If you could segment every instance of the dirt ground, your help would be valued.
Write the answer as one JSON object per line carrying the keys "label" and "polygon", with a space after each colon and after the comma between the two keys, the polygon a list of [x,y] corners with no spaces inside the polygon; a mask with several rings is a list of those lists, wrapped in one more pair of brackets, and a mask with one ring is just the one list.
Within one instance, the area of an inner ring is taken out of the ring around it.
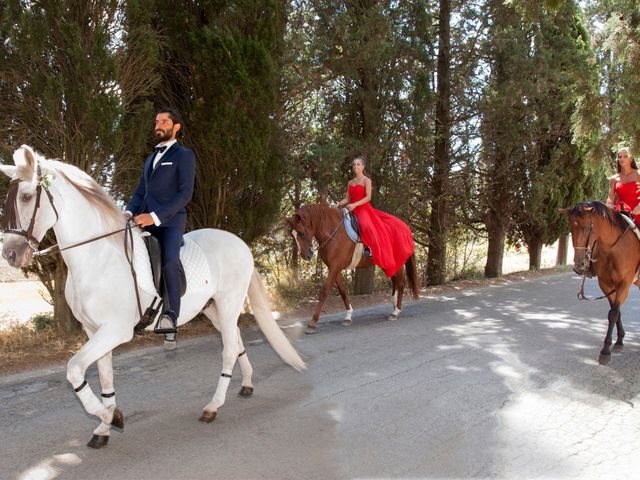
{"label": "dirt ground", "polygon": [[[73,338],[62,339],[53,334],[49,335],[41,335],[34,341],[17,342],[4,334],[0,335],[0,375],[5,375],[65,362],[81,347],[85,340],[84,334],[80,333]],[[511,273],[496,279],[461,280],[438,286],[422,289],[421,297],[485,286],[508,283],[568,271],[568,266],[542,269],[538,271],[526,271]],[[181,339],[216,334],[214,327],[205,319],[196,319],[179,329],[178,339]],[[308,298],[301,308],[279,314],[282,321],[297,319],[306,324],[310,320],[316,305],[316,298]],[[352,306],[356,309],[377,304],[388,303],[391,311],[391,299],[390,292],[373,293],[372,295],[351,296]],[[162,344],[162,337],[151,333],[146,333],[142,336],[137,336],[130,342],[117,348],[116,352],[125,351],[145,346],[158,345]],[[323,314],[330,314],[345,311],[341,299],[335,292],[327,300],[323,309]],[[241,328],[253,324],[252,315],[242,315],[239,321]]]}

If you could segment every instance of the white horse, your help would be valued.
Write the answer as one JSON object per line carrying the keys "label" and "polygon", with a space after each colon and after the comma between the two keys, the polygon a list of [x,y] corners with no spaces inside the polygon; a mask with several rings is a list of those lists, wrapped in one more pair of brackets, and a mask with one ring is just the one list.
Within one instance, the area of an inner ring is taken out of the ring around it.
{"label": "white horse", "polygon": [[[140,316],[131,269],[124,246],[123,232],[72,248],[66,247],[122,229],[126,224],[124,215],[109,196],[90,176],[73,166],[57,161],[44,159],[26,145],[13,152],[14,165],[0,165],[0,170],[12,178],[5,208],[5,231],[2,255],[13,267],[24,267],[30,263],[38,244],[49,229],[53,228],[68,270],[65,295],[76,318],[82,323],[89,339],[67,364],[67,377],[88,413],[97,417],[101,422],[87,445],[97,449],[107,444],[111,426],[123,428],[124,420],[121,411],[117,408],[113,380],[112,351],[116,346],[131,340]],[[274,320],[260,276],[254,266],[250,249],[240,238],[228,232],[204,228],[186,234],[182,254],[188,250],[193,258],[184,264],[188,288],[183,298],[178,325],[182,325],[203,311],[221,333],[223,344],[223,360],[222,373],[212,400],[204,407],[200,420],[211,423],[224,402],[236,359],[240,363],[242,378],[241,396],[247,396],[253,393],[252,367],[245,353],[237,322],[247,295],[259,326],[274,349],[283,360],[299,371],[305,368],[305,363]],[[148,255],[139,231],[136,227],[133,231],[134,265],[138,273],[137,286],[143,311],[157,294],[150,278]],[[101,402],[85,380],[85,371],[96,361],[102,392]]]}

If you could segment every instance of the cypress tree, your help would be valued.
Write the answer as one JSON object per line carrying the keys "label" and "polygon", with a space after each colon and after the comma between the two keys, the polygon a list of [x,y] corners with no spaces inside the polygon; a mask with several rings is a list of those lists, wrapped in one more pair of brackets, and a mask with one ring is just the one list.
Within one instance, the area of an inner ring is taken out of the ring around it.
{"label": "cypress tree", "polygon": [[[0,69],[2,77],[0,83],[0,116],[6,120],[0,127],[0,148],[6,156],[21,144],[29,144],[49,158],[59,158],[86,171],[103,184],[107,183],[117,136],[115,127],[120,109],[116,85],[116,63],[113,45],[113,34],[117,26],[119,2],[115,0],[99,0],[88,2],[77,0],[44,0],[37,2],[24,2],[17,0],[2,0],[0,4]],[[47,287],[54,303],[54,314],[58,327],[65,332],[78,327],[64,298],[66,271],[60,256],[35,262],[33,268]]]}

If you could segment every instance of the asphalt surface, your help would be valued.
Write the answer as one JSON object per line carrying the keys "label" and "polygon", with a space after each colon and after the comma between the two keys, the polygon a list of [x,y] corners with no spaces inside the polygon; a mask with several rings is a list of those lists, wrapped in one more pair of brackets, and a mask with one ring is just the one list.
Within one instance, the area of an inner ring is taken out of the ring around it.
{"label": "asphalt surface", "polygon": [[[212,424],[198,423],[199,414],[214,392],[221,366],[221,343],[218,335],[180,342],[177,352],[165,353],[159,346],[115,356],[117,400],[126,417],[124,432],[113,431],[108,447],[95,451],[84,446],[98,422],[86,415],[65,379],[64,366],[0,378],[0,479],[248,479],[463,478],[635,478],[640,468],[640,416],[635,409],[640,393],[640,300],[636,289],[622,311],[626,330],[625,353],[614,355],[609,366],[600,366],[597,361],[606,327],[607,302],[576,300],[580,280],[567,273],[537,279],[456,292],[407,303],[398,322],[385,321],[390,305],[355,311],[353,327],[341,327],[340,316],[321,317],[318,334],[302,337],[297,345],[310,364],[306,373],[297,373],[283,364],[253,327],[242,332],[254,370],[255,395],[247,400],[237,396],[241,376],[237,366],[227,400]],[[600,294],[594,280],[587,283],[587,295]],[[86,378],[99,391],[94,368]]]}

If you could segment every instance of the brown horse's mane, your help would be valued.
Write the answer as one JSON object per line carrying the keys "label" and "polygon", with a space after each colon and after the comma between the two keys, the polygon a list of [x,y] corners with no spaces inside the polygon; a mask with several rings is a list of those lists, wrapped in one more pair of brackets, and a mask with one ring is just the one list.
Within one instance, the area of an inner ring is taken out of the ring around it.
{"label": "brown horse's mane", "polygon": [[596,200],[591,200],[577,204],[571,209],[570,214],[580,217],[585,213],[585,209],[591,209],[598,215],[608,220],[610,223],[621,231],[628,229],[628,224],[624,218],[621,218],[624,214],[609,207],[603,203]]}
{"label": "brown horse's mane", "polygon": [[339,217],[339,210],[331,207],[326,203],[318,203],[314,204],[308,204],[300,208],[297,213],[302,219],[304,224],[315,230],[319,230],[321,228],[330,228],[335,226],[335,222]]}

